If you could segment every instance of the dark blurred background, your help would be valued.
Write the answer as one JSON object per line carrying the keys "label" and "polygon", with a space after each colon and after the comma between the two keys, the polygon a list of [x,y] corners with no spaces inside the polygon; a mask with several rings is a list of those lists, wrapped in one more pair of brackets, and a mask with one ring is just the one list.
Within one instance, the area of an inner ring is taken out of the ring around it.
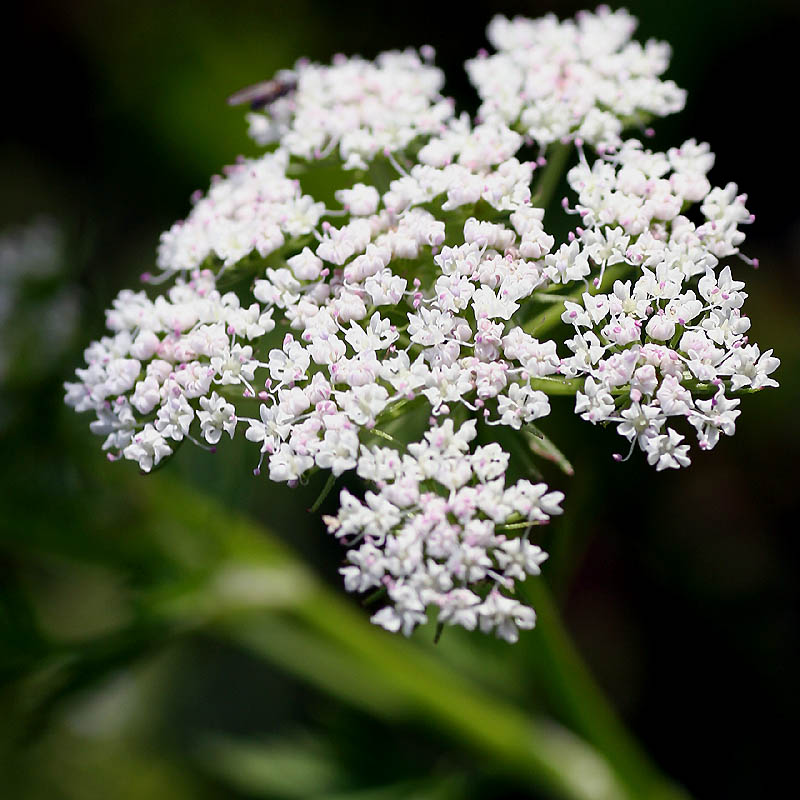
{"label": "dark blurred background", "polygon": [[[19,227],[39,218],[52,244],[35,281],[3,303],[0,417],[0,699],[5,710],[0,721],[0,796],[15,800],[348,797],[357,798],[534,796],[513,781],[481,768],[427,730],[382,721],[202,627],[180,633],[152,624],[144,597],[185,584],[189,567],[214,559],[203,533],[167,545],[147,518],[137,494],[172,479],[268,525],[337,592],[340,552],[307,509],[321,487],[315,484],[293,492],[250,477],[252,449],[231,446],[216,458],[185,448],[160,474],[142,479],[131,464],[107,465],[86,423],[63,406],[61,385],[81,362],[81,348],[102,333],[104,309],[116,292],[152,266],[159,233],[187,212],[189,195],[240,153],[254,154],[241,111],[225,105],[228,94],[290,65],[301,55],[326,62],[336,51],[373,56],[382,50],[431,44],[461,107],[477,106],[460,65],[485,45],[484,27],[494,13],[570,16],[583,5],[570,2],[398,3],[255,2],[64,0],[28,3],[4,13],[4,119],[0,157],[0,236],[20,237]],[[565,488],[567,513],[544,537],[552,558],[545,572],[583,654],[625,721],[658,765],[699,798],[774,797],[785,780],[793,781],[798,703],[798,542],[796,534],[800,328],[793,291],[800,276],[800,212],[793,192],[799,184],[792,97],[796,96],[798,8],[792,0],[749,3],[675,1],[626,5],[641,20],[637,38],[666,39],[674,49],[669,76],[690,92],[685,113],[657,122],[654,146],[666,148],[691,137],[710,142],[718,158],[711,178],[718,184],[736,181],[757,217],[745,249],[762,263],[759,271],[738,265],[748,285],[753,338],[781,358],[780,388],[744,398],[737,434],[678,474],[657,474],[635,457],[621,466],[610,461],[616,436],[574,420],[567,401],[551,427],[577,471]],[[445,652],[453,667],[483,671],[515,702],[547,704],[526,681],[525,647],[533,632],[515,649],[466,637]],[[433,790],[415,780],[440,777]]]}

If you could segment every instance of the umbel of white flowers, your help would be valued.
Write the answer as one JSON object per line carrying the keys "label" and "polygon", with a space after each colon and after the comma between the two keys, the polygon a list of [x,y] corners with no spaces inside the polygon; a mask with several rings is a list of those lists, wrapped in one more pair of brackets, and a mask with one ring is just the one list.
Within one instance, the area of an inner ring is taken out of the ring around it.
{"label": "umbel of white flowers", "polygon": [[[326,519],[329,530],[350,547],[342,574],[350,592],[383,591],[384,603],[372,621],[407,635],[434,610],[439,623],[492,632],[511,642],[535,621],[534,611],[514,598],[515,582],[538,573],[546,554],[529,539],[533,527],[560,513],[563,494],[524,480],[506,485],[509,456],[497,443],[478,445],[478,431],[504,425],[523,435],[550,412],[550,395],[572,394],[580,419],[611,426],[657,470],[688,466],[692,431],[701,450],[734,433],[742,392],[773,386],[778,360],[749,339],[744,287],[727,262],[744,243],[742,226],[754,221],[734,183],[714,188],[707,177],[715,159],[708,146],[692,140],[661,154],[622,134],[683,107],[684,92],[661,76],[668,64],[668,45],[630,40],[636,21],[626,12],[602,8],[567,21],[494,18],[487,33],[496,53],[480,55],[465,66],[483,102],[475,119],[455,112],[429,48],[381,54],[375,61],[340,57],[327,67],[302,61],[269,84],[263,111],[249,114],[250,132],[266,153],[228,168],[160,240],[156,283],[171,282],[161,295],[123,290],[106,313],[110,335],[90,345],[65,400],[78,411],[92,411],[109,459],[127,458],[149,472],[186,439],[207,447],[242,432],[259,450],[271,480],[295,484],[312,470],[355,471],[370,486],[362,500],[342,490],[340,512]],[[561,243],[546,231],[545,209],[560,166],[572,157],[567,181],[574,195],[547,213],[554,221],[573,213],[578,224]],[[431,422],[421,441],[409,442],[402,421],[418,411]],[[305,190],[323,176],[340,184],[320,198]]]}

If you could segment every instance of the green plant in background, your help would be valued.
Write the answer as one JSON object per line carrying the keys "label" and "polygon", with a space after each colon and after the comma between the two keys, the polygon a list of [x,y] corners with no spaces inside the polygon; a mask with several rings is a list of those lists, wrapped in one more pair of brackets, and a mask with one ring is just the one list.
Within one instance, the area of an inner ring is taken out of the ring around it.
{"label": "green plant in background", "polygon": [[66,248],[63,233],[53,219],[41,216],[26,225],[2,232],[0,236],[0,373],[0,386],[4,391],[0,406],[0,431],[10,427],[18,415],[17,400],[63,358],[76,332],[78,313],[78,297],[73,287],[64,286],[63,265]]}
{"label": "green plant in background", "polygon": [[[561,512],[562,494],[543,482],[548,468],[573,469],[541,427],[553,405],[572,395],[576,414],[593,423],[612,426],[658,470],[688,465],[687,430],[707,449],[735,429],[740,393],[770,386],[777,360],[747,341],[743,286],[720,261],[737,254],[750,216],[734,185],[714,190],[705,176],[714,160],[707,146],[691,141],[662,155],[622,135],[682,106],[683,93],[660,76],[666,68],[666,47],[631,43],[632,18],[601,10],[567,23],[494,20],[489,35],[498,52],[467,64],[484,103],[475,122],[455,113],[429,51],[385,54],[376,63],[343,58],[326,67],[303,63],[252,90],[251,132],[268,153],[236,165],[162,239],[156,283],[172,282],[162,295],[123,291],[106,316],[112,335],[91,346],[67,400],[79,410],[93,410],[110,459],[131,459],[150,472],[187,439],[209,450],[243,437],[259,447],[251,460],[277,481],[302,484],[318,469],[331,472],[317,506],[339,477],[353,471],[369,486],[363,500],[346,487],[326,526],[350,549],[342,572],[347,590],[368,593],[375,623],[407,635],[419,624],[437,628],[425,641],[396,641],[372,627],[264,530],[161,475],[135,490],[137,525],[169,563],[169,576],[144,583],[131,627],[87,647],[70,648],[50,700],[144,650],[201,629],[232,641],[368,715],[395,723],[420,719],[506,777],[556,798],[679,797],[627,736],[576,656],[543,585],[534,580],[546,555],[533,540],[537,527]],[[296,797],[337,792],[337,757],[315,743],[279,747],[210,740],[202,750],[240,790],[292,797],[273,777],[292,767],[313,779]],[[480,629],[512,642],[537,619],[525,663],[550,707],[529,715],[502,686],[487,685],[482,664],[458,628]],[[465,796],[458,770],[426,780],[399,783],[380,796]],[[573,200],[550,208],[566,169]],[[427,643],[451,625],[434,653]]]}

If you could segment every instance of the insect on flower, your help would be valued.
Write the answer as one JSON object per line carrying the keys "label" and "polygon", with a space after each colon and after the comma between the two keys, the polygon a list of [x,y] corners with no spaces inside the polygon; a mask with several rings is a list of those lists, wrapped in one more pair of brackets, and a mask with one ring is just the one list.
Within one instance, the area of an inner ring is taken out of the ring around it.
{"label": "insect on flower", "polygon": [[294,91],[297,85],[296,79],[293,73],[285,71],[278,74],[275,78],[245,87],[237,91],[227,99],[228,105],[235,106],[249,103],[253,111],[267,107],[280,98],[286,96]]}

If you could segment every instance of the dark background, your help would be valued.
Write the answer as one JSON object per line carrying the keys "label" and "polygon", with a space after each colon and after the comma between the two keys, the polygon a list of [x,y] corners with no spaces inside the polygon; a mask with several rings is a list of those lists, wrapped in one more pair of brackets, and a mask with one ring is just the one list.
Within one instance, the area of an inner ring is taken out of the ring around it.
{"label": "dark background", "polygon": [[[798,621],[797,460],[800,429],[796,412],[800,345],[796,297],[800,227],[795,111],[798,11],[791,1],[746,4],[679,2],[627,4],[641,22],[637,37],[669,40],[674,50],[669,76],[690,92],[685,112],[657,123],[655,146],[666,148],[691,137],[710,142],[718,158],[711,178],[718,184],[736,181],[757,217],[744,249],[762,263],[759,271],[738,265],[748,285],[753,338],[781,358],[780,388],[745,398],[736,435],[680,473],[656,474],[636,457],[622,466],[611,463],[614,435],[577,422],[565,408],[559,439],[578,472],[567,487],[567,516],[548,536],[553,557],[548,575],[582,651],[623,717],[661,768],[700,798],[773,796],[784,781],[794,784],[798,690]],[[239,153],[252,154],[241,112],[224,104],[231,91],[269,76],[302,55],[326,62],[336,51],[372,56],[385,49],[433,44],[452,93],[465,109],[477,105],[460,65],[485,44],[484,27],[494,13],[569,16],[583,6],[571,2],[484,3],[477,9],[441,3],[203,2],[29,2],[4,19],[0,229],[24,223],[45,211],[64,231],[63,281],[76,288],[82,316],[62,358],[43,375],[18,372],[3,388],[0,548],[0,652],[10,694],[20,680],[41,668],[48,638],[89,636],[96,608],[112,604],[94,567],[112,565],[126,590],[142,579],[130,539],[103,526],[121,497],[104,473],[134,469],[130,464],[107,466],[81,418],[62,408],[60,385],[79,364],[81,347],[102,333],[102,312],[114,294],[151,266],[159,233],[187,212],[189,195]],[[406,760],[425,764],[406,731],[387,728],[315,696],[288,677],[202,635],[187,639],[178,655],[180,679],[144,731],[175,754],[163,783],[173,796],[251,797],[203,770],[187,753],[198,729],[263,735],[294,726],[380,740],[396,753],[399,774]],[[334,585],[340,552],[326,540],[318,522],[304,513],[316,492],[293,492],[248,479],[250,452],[231,448],[225,468],[204,456],[182,451],[169,471],[272,525]],[[97,787],[83,773],[57,772],[59,757],[74,758],[62,740],[40,745],[52,722],[47,715],[29,744],[14,798],[39,798],[38,763],[55,770],[47,791],[66,800],[94,798]],[[349,768],[363,784],[381,778],[363,764]],[[160,798],[157,781],[123,796]],[[502,790],[476,784],[474,796],[492,797]],[[258,699],[236,687],[256,687]]]}

